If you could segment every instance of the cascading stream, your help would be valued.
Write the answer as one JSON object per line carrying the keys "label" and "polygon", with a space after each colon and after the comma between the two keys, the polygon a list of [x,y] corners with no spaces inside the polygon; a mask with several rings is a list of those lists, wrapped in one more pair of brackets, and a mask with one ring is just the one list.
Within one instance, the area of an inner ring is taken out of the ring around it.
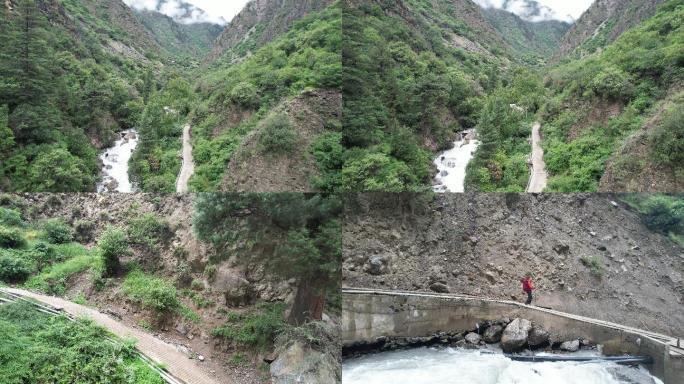
{"label": "cascading stream", "polygon": [[134,188],[130,180],[128,170],[130,169],[128,164],[133,152],[137,146],[139,139],[137,132],[133,129],[121,131],[119,139],[115,141],[114,145],[106,150],[100,157],[102,161],[103,165],[102,171],[103,179],[97,186],[97,193],[108,192],[119,192],[128,193],[133,192]]}
{"label": "cascading stream", "polygon": [[453,148],[440,154],[434,161],[438,169],[438,173],[435,179],[434,192],[442,192],[463,193],[465,189],[464,185],[465,181],[467,166],[472,159],[480,143],[477,139],[476,131],[472,129],[463,132],[459,134],[458,140],[454,142]]}
{"label": "cascading stream", "polygon": [[343,363],[343,383],[348,384],[435,384],[513,384],[517,383],[534,384],[663,384],[652,376],[643,368],[623,366],[608,362],[548,362],[538,363],[516,362],[504,356],[499,350],[469,350],[449,348],[419,348],[415,349],[381,353],[348,360]]}

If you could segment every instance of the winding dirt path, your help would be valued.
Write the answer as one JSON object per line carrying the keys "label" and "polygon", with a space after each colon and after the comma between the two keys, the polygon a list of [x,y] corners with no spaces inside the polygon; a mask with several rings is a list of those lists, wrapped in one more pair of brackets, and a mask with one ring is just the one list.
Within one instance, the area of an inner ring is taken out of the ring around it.
{"label": "winding dirt path", "polygon": [[532,129],[532,171],[527,190],[528,193],[542,193],[545,188],[546,189],[548,176],[544,160],[544,152],[541,146],[541,136],[540,132],[541,126],[540,122],[535,122]]}
{"label": "winding dirt path", "polygon": [[171,345],[143,331],[128,326],[98,311],[60,298],[43,295],[23,290],[11,288],[2,288],[7,292],[33,299],[61,310],[76,317],[86,317],[93,320],[97,324],[107,329],[120,338],[137,340],[136,348],[143,354],[155,362],[165,365],[168,372],[176,378],[188,384],[234,384],[228,381],[215,379],[198,366],[203,363],[191,359]]}
{"label": "winding dirt path", "polygon": [[188,193],[188,182],[194,172],[194,164],[192,155],[191,134],[191,128],[190,124],[186,124],[183,129],[183,135],[182,140],[183,144],[182,155],[182,167],[176,182],[176,193]]}

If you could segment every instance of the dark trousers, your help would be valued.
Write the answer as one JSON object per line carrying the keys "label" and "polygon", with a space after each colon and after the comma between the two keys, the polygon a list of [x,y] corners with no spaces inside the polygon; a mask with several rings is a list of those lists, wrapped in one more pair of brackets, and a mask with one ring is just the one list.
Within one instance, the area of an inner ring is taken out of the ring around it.
{"label": "dark trousers", "polygon": [[525,304],[528,305],[530,305],[531,304],[533,299],[532,293],[533,292],[529,291],[527,293],[527,299]]}

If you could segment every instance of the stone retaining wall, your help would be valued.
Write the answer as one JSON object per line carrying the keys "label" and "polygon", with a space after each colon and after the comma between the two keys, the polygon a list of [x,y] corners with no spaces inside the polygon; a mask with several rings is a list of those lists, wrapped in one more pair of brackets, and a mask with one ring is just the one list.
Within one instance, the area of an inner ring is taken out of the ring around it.
{"label": "stone retaining wall", "polygon": [[680,355],[671,355],[669,344],[654,337],[648,332],[641,333],[633,329],[603,322],[595,321],[540,308],[532,307],[513,302],[489,300],[476,298],[416,293],[366,292],[347,289],[343,291],[343,305],[341,338],[344,344],[349,345],[362,341],[371,342],[380,337],[425,337],[441,331],[446,332],[459,332],[476,328],[476,324],[504,317],[513,318],[518,317],[527,319],[543,327],[550,332],[555,341],[585,338],[603,346],[603,352],[608,355],[626,354],[650,356],[654,359],[654,364],[649,368],[654,375],[664,380],[666,384],[684,384],[684,358]]}

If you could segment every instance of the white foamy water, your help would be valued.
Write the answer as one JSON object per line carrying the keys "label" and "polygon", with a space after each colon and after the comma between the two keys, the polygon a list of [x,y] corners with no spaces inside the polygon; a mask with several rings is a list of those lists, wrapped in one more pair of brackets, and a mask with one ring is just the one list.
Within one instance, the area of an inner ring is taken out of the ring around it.
{"label": "white foamy water", "polygon": [[444,192],[463,193],[465,189],[464,185],[466,174],[466,169],[480,143],[476,138],[476,134],[475,130],[468,130],[459,134],[459,139],[454,142],[454,148],[444,152],[437,157],[434,162],[438,169],[438,173],[436,177],[436,183],[434,187],[434,192]]}
{"label": "white foamy water", "polygon": [[509,359],[500,353],[488,353],[478,350],[421,348],[409,350],[389,352],[366,356],[345,361],[343,367],[342,380],[344,384],[513,384],[521,383],[530,384],[618,384],[626,383],[639,384],[663,384],[658,380],[652,377],[645,369],[622,366],[607,362],[552,362],[536,363],[516,362]]}
{"label": "white foamy water", "polygon": [[139,140],[137,132],[133,129],[120,132],[120,138],[116,141],[112,147],[107,149],[100,157],[103,163],[103,167],[102,172],[104,176],[102,181],[97,186],[97,193],[108,192],[121,192],[128,193],[133,192],[133,186],[129,178],[128,170],[129,168],[128,163]]}

